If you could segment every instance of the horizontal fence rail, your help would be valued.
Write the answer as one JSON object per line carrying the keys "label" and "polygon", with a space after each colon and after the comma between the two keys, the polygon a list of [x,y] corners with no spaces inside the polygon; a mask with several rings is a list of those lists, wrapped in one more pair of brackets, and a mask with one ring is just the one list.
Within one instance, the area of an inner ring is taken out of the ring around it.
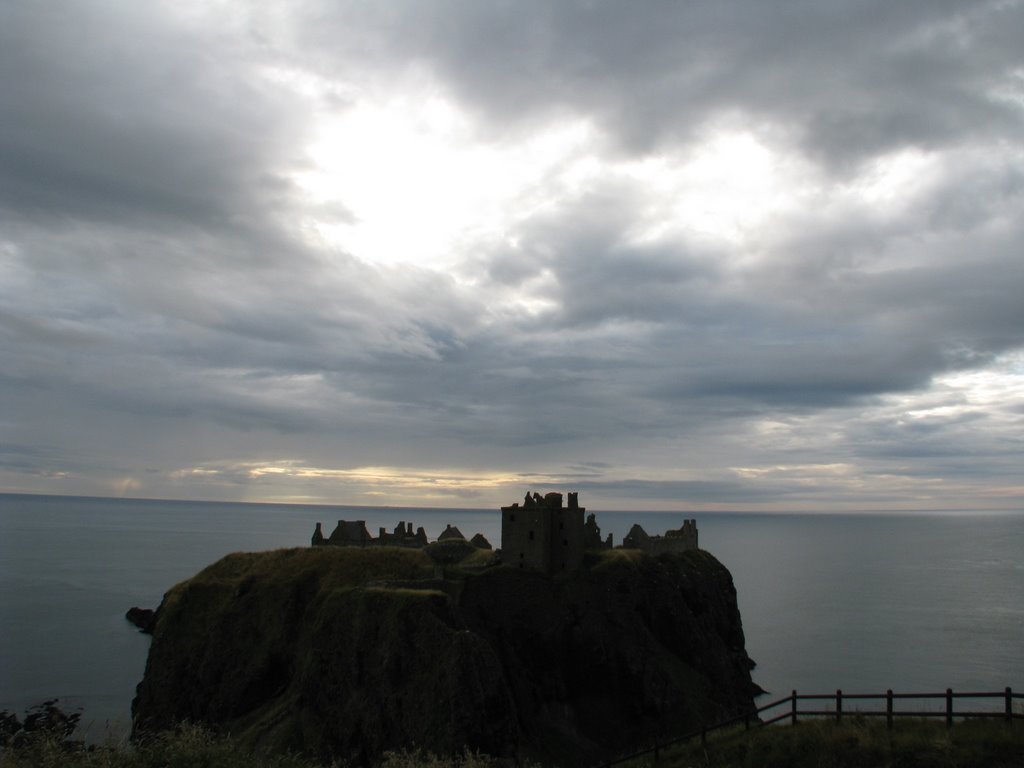
{"label": "horizontal fence rail", "polygon": [[[604,764],[603,768],[650,755],[657,759],[661,750],[699,738],[705,744],[709,734],[744,723],[745,730],[780,723],[796,724],[800,718],[831,718],[839,722],[846,716],[886,718],[887,727],[892,728],[894,719],[902,717],[929,718],[944,718],[947,727],[951,727],[956,718],[1003,718],[1007,724],[1024,718],[1024,713],[1014,712],[1013,702],[1024,699],[1024,694],[1014,692],[1007,686],[1002,692],[955,692],[951,689],[941,692],[911,693],[894,693],[892,689],[880,694],[862,693],[848,694],[838,690],[833,694],[799,694],[795,689],[790,695],[759,707],[747,714],[724,720]],[[987,700],[1002,704],[1001,708],[978,711],[955,708],[954,702],[961,699]],[[945,705],[938,709],[898,708],[897,701],[925,702],[930,700],[941,701]],[[884,708],[862,708],[861,702],[884,702]],[[766,718],[761,715],[782,709]]]}

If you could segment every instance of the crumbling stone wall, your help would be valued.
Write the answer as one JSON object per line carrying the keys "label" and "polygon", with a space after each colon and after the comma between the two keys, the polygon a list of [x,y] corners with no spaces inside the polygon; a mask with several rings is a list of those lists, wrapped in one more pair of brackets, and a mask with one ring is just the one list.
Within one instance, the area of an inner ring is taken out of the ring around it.
{"label": "crumbling stone wall", "polygon": [[611,533],[608,534],[607,538],[602,540],[600,532],[600,528],[597,524],[595,515],[592,513],[586,516],[586,521],[584,525],[584,549],[611,549],[613,545],[613,538]]}
{"label": "crumbling stone wall", "polygon": [[[383,527],[379,527],[379,535],[375,538],[370,535],[363,520],[353,521],[339,520],[336,527],[329,537],[324,536],[321,522],[317,522],[311,541],[312,546],[354,546],[358,547],[377,546],[393,546],[415,548],[424,548],[430,543],[424,528],[419,526],[414,533],[412,524],[401,521],[391,533]],[[458,531],[449,526],[446,533],[450,530]]]}
{"label": "crumbling stone wall", "polygon": [[623,543],[624,548],[639,549],[654,555],[665,553],[676,553],[698,549],[698,533],[695,519],[685,519],[680,529],[670,529],[662,536],[649,536],[639,524],[635,524],[624,538]]}
{"label": "crumbling stone wall", "polygon": [[339,520],[336,527],[329,537],[324,539],[322,532],[321,524],[317,522],[312,541],[313,545],[357,546],[364,547],[374,542],[366,527],[365,520],[351,521]]}
{"label": "crumbling stone wall", "polygon": [[393,532],[389,532],[383,527],[379,527],[379,535],[375,543],[384,546],[399,546],[415,548],[423,548],[429,543],[424,528],[420,526],[414,534],[412,524],[401,521],[395,528]]}

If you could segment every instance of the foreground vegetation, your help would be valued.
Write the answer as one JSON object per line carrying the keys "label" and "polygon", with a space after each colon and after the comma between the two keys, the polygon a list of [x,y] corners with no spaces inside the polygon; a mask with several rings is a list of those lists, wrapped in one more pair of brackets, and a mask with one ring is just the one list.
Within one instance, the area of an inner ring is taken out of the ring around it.
{"label": "foreground vegetation", "polygon": [[[244,751],[229,738],[221,737],[202,727],[185,726],[173,732],[165,732],[132,744],[123,742],[89,746],[61,738],[57,733],[39,732],[27,734],[16,743],[0,747],[0,768],[345,768],[335,762],[328,765],[297,756]],[[442,758],[416,753],[398,752],[386,754],[379,768],[497,768],[498,762],[486,757],[469,753],[453,758]]]}
{"label": "foreground vegetation", "polygon": [[[705,747],[698,740],[662,751],[656,764],[660,768],[866,768],[1018,768],[1024,768],[1024,722],[1018,721],[1009,726],[1001,720],[964,720],[947,729],[941,721],[917,719],[898,720],[890,731],[881,720],[852,716],[838,724],[830,720],[804,721],[794,726],[775,726],[745,732],[741,729],[712,738]],[[622,765],[626,768],[654,765],[653,757],[649,756]]]}
{"label": "foreground vegetation", "polygon": [[[29,709],[23,717],[5,710],[0,712],[0,768],[328,768],[321,763],[295,755],[242,750],[233,739],[217,735],[203,726],[187,725],[130,742],[126,740],[112,740],[102,744],[86,744],[73,738],[81,717],[81,712],[65,712],[56,698]],[[498,768],[500,762],[470,752],[451,758],[439,758],[433,755],[405,751],[386,753],[378,768]],[[332,762],[329,768],[345,768]]]}
{"label": "foreground vegetation", "polygon": [[[659,768],[928,768],[1024,768],[1024,723],[1018,721],[1011,726],[996,720],[966,720],[947,730],[941,722],[918,720],[898,721],[890,732],[881,721],[852,717],[840,724],[829,721],[806,721],[794,726],[783,726],[721,734],[702,747],[699,740],[662,751],[656,764],[652,755],[622,764],[623,768],[655,766]],[[237,743],[199,726],[185,726],[132,743],[120,742],[89,746],[70,739],[79,715],[66,715],[50,701],[30,712],[22,722],[7,713],[0,713],[0,768],[329,768],[325,765],[299,756],[252,752],[240,749]],[[379,768],[497,768],[508,763],[469,753],[453,758],[442,758],[420,753],[386,753]]]}

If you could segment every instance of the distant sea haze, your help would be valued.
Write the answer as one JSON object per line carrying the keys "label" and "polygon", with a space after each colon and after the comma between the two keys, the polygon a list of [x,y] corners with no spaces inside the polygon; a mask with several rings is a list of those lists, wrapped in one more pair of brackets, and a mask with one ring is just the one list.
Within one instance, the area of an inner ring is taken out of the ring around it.
{"label": "distant sea haze", "polygon": [[[701,545],[731,569],[736,584],[749,654],[759,663],[752,676],[774,698],[795,689],[804,692],[850,692],[972,690],[1024,689],[1024,512],[905,513],[854,515],[614,512],[595,508],[580,498],[618,545],[633,522],[656,534],[679,526],[685,517],[697,518]],[[0,709],[19,710],[53,696],[84,711],[83,720],[94,737],[126,729],[135,685],[141,680],[149,641],[122,617],[129,606],[156,607],[166,590],[227,553],[308,545],[316,521],[329,533],[338,519],[363,519],[372,533],[403,521],[424,527],[432,540],[451,522],[468,537],[478,532],[500,546],[499,510],[345,507],[108,499],[0,494]]]}

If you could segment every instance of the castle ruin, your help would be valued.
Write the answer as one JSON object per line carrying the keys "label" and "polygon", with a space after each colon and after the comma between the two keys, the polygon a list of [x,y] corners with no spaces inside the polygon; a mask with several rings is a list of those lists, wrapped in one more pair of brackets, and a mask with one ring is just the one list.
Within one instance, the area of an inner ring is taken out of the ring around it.
{"label": "castle ruin", "polygon": [[532,568],[547,574],[576,570],[582,563],[585,546],[584,508],[578,507],[578,493],[568,493],[568,506],[563,506],[563,494],[552,492],[542,497],[538,494],[526,494],[523,505],[516,503],[502,509],[502,558],[505,563],[522,568]]}
{"label": "castle ruin", "polygon": [[[610,533],[603,539],[594,514],[585,515],[586,510],[578,505],[578,493],[568,492],[568,505],[564,506],[562,493],[551,492],[544,495],[527,493],[522,504],[517,503],[501,508],[501,561],[513,567],[536,570],[548,575],[577,570],[582,564],[585,550],[612,549],[614,540]],[[412,523],[400,522],[392,532],[380,526],[378,537],[371,537],[364,521],[339,521],[330,536],[324,537],[321,523],[317,523],[312,538],[312,546],[339,546],[356,547],[389,546],[424,548],[429,544],[425,529],[420,527],[414,533]],[[697,520],[685,519],[680,529],[670,529],[663,535],[650,535],[638,524],[634,525],[623,539],[622,548],[641,550],[652,555],[690,551],[698,548]],[[438,542],[467,540],[458,528],[449,524],[438,538]],[[491,544],[479,533],[467,542],[478,549],[491,550]]]}
{"label": "castle ruin", "polygon": [[634,524],[628,534],[624,537],[622,547],[629,549],[639,549],[653,555],[681,552],[698,549],[698,534],[696,520],[687,518],[679,529],[670,529],[663,535],[649,536],[639,524]]}
{"label": "castle ruin", "polygon": [[353,521],[339,520],[336,527],[329,537],[324,537],[321,523],[317,522],[312,538],[312,546],[326,545],[363,547],[370,546],[393,546],[415,548],[427,547],[428,541],[424,528],[420,527],[414,534],[412,523],[399,522],[393,532],[389,532],[383,527],[379,527],[379,534],[376,539],[370,535],[363,520]]}

